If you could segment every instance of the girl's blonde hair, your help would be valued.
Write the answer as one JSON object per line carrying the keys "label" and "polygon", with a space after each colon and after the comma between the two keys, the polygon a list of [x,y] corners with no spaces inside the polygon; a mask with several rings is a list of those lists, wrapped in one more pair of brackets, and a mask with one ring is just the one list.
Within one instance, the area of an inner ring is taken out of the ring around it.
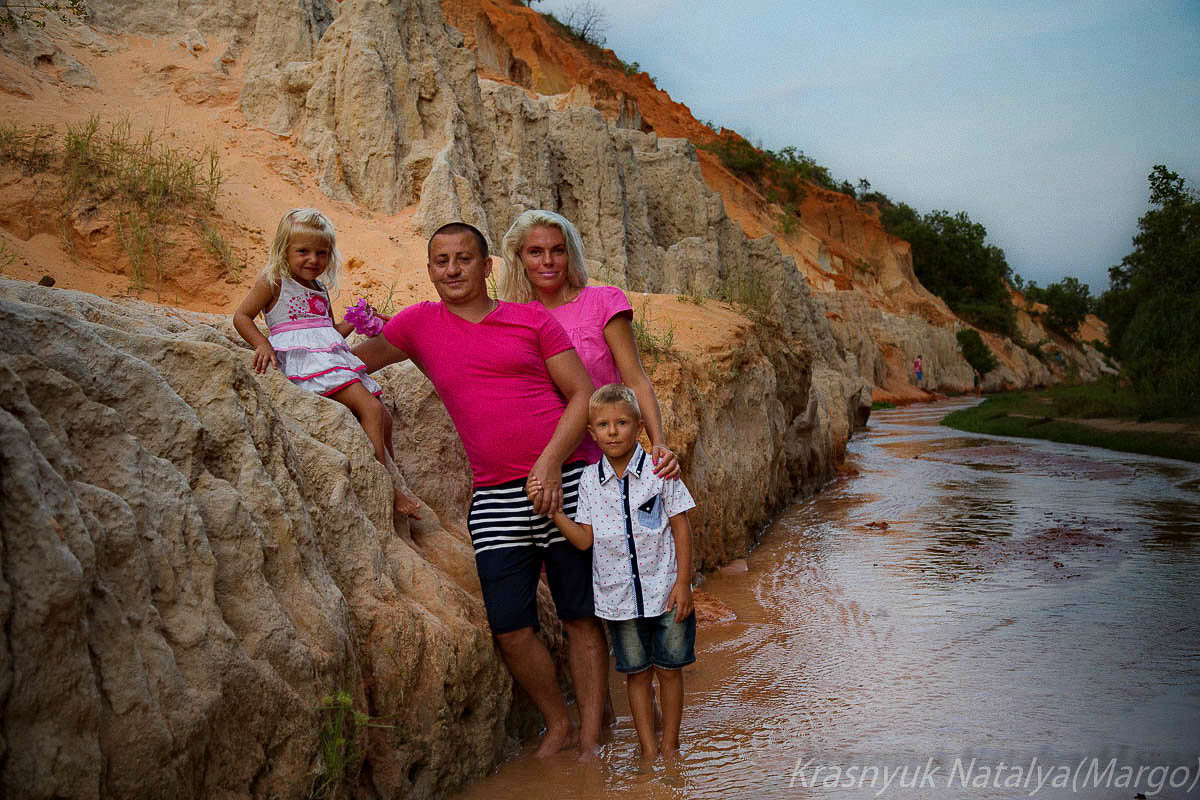
{"label": "girl's blonde hair", "polygon": [[325,272],[321,275],[322,282],[327,288],[336,286],[338,272],[342,262],[342,258],[336,246],[336,236],[333,224],[326,216],[316,209],[306,208],[295,208],[286,213],[278,224],[270,250],[266,269],[268,280],[272,286],[278,286],[283,276],[289,273],[287,258],[287,248],[292,236],[297,233],[305,233],[323,238],[330,250],[329,262]]}
{"label": "girl's blonde hair", "polygon": [[562,233],[566,246],[568,259],[567,284],[574,288],[584,288],[588,281],[581,237],[574,225],[563,216],[546,210],[527,210],[518,217],[503,237],[501,248],[504,262],[497,274],[497,294],[500,300],[523,303],[535,300],[536,294],[529,280],[520,257],[520,252],[529,233],[536,228],[555,228]]}

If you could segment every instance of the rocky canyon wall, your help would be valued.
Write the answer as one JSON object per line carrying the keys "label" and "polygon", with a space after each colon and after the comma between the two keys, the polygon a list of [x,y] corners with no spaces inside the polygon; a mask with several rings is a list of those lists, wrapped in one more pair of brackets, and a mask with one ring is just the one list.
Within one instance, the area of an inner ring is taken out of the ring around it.
{"label": "rocky canyon wall", "polygon": [[[379,373],[397,428],[395,443],[404,475],[422,503],[422,522],[392,521],[389,476],[372,458],[369,443],[346,408],[298,390],[274,372],[258,377],[227,318],[0,280],[0,451],[0,615],[6,634],[0,645],[0,781],[9,797],[305,797],[334,769],[320,755],[334,712],[322,706],[340,690],[375,723],[354,740],[348,780],[356,797],[434,797],[485,773],[536,725],[494,652],[482,607],[464,520],[470,483],[464,455],[433,388],[410,364]],[[755,529],[772,509],[825,480],[850,433],[847,405],[827,402],[841,378],[814,364],[811,354],[732,312],[715,308],[695,316],[691,348],[650,362],[665,411],[700,506],[693,514],[697,565],[710,568],[745,554]],[[549,644],[561,645],[545,596],[540,605]],[[658,314],[675,298],[657,297],[643,313]]]}

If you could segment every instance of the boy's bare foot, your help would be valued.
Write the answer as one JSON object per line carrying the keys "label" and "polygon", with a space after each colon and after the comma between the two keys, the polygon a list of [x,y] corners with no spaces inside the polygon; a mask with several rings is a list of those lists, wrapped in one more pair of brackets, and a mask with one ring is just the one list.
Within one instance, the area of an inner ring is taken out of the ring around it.
{"label": "boy's bare foot", "polygon": [[547,758],[563,750],[578,746],[578,730],[568,722],[563,728],[548,729],[544,735],[541,743],[533,755],[536,758]]}
{"label": "boy's bare foot", "polygon": [[644,763],[654,761],[659,758],[660,752],[657,746],[656,746],[649,750],[645,749],[641,749],[640,761]]}
{"label": "boy's bare foot", "polygon": [[414,519],[421,519],[418,512],[420,507],[419,502],[399,491],[394,489],[394,500],[393,507],[396,514],[401,515],[406,515]]}

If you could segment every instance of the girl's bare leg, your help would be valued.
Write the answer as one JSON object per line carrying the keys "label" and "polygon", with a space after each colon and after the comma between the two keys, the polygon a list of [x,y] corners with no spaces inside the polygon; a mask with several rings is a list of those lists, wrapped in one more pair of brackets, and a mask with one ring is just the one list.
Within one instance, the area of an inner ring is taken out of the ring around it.
{"label": "girl's bare leg", "polygon": [[664,755],[669,757],[678,754],[683,700],[683,682],[681,669],[663,669],[655,666],[653,670],[659,681],[663,733],[661,749]]}
{"label": "girl's bare leg", "polygon": [[[385,466],[392,453],[391,435],[392,423],[390,414],[381,401],[367,390],[361,382],[356,382],[329,396],[350,409],[362,426],[373,446],[375,458]],[[393,506],[396,512],[418,518],[415,512],[420,508],[416,500],[407,496],[393,486],[394,498]]]}
{"label": "girl's bare leg", "polygon": [[652,702],[652,689],[654,669],[649,668],[640,672],[627,675],[627,691],[634,723],[639,740],[643,760],[653,760],[659,756],[659,746],[654,732]]}

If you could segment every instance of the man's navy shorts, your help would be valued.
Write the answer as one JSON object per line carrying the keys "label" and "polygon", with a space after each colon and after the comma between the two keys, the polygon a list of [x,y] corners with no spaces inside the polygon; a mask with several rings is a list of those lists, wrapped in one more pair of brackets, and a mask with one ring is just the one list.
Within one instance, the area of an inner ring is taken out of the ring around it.
{"label": "man's navy shorts", "polygon": [[[595,616],[592,586],[592,551],[578,549],[566,540],[549,517],[534,514],[532,505],[525,493],[526,477],[497,485],[475,488],[467,518],[489,624],[494,635],[530,627],[538,631],[537,602],[537,584],[544,564],[550,589],[559,618],[566,621]],[[563,505],[566,515],[573,517],[577,500],[579,479],[586,464],[581,461],[564,465],[562,472]]]}

